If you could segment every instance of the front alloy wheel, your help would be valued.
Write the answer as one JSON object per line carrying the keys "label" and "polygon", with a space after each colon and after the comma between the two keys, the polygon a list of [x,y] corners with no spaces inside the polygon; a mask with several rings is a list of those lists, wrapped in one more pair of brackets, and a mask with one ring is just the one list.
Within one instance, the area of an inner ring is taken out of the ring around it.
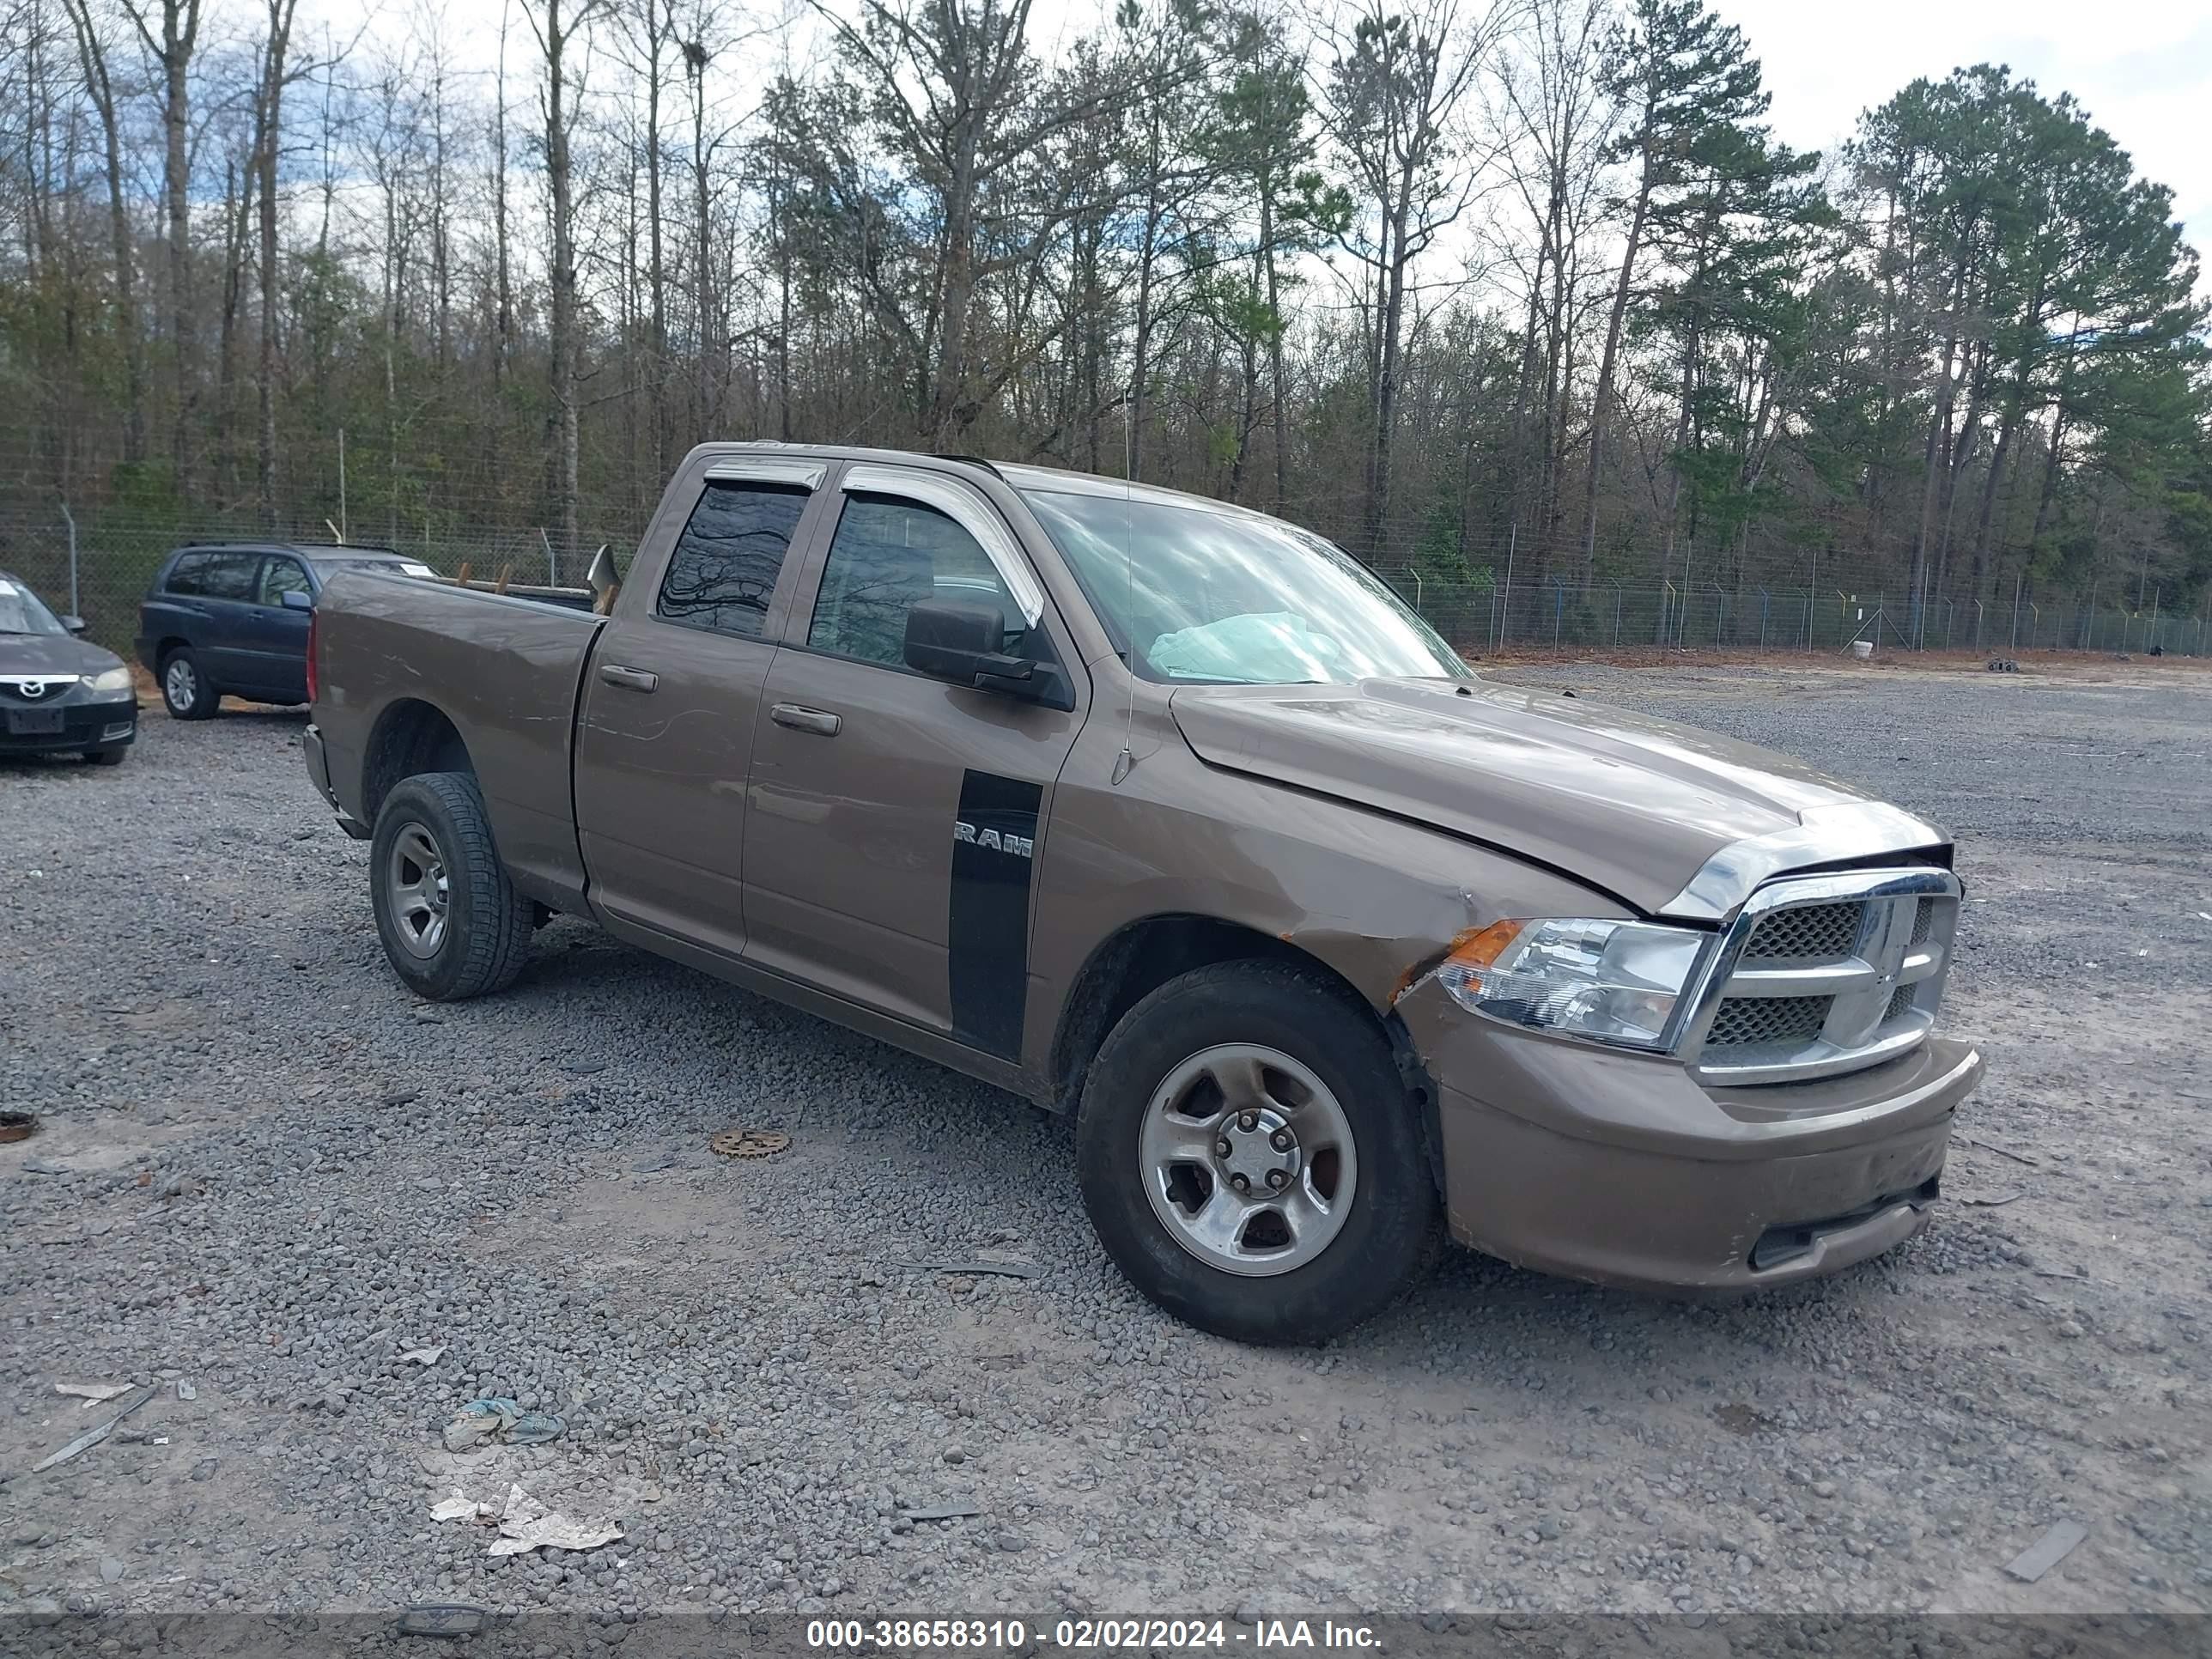
{"label": "front alloy wheel", "polygon": [[1348,988],[1318,967],[1279,961],[1236,961],[1195,969],[1152,990],[1119,1020],[1089,1066],[1076,1126],[1079,1170],[1086,1210],[1108,1253],[1137,1289],[1176,1317],[1224,1337],[1259,1343],[1311,1342],[1341,1333],[1382,1310],[1416,1279],[1439,1237],[1439,1208],[1420,1126],[1421,1106],[1401,1073],[1383,1027]]}
{"label": "front alloy wheel", "polygon": [[1334,1093],[1310,1068],[1281,1050],[1248,1042],[1209,1046],[1180,1064],[1164,1079],[1147,1108],[1139,1153],[1152,1211],[1183,1248],[1205,1263],[1238,1275],[1261,1277],[1292,1272],[1321,1256],[1340,1231],[1358,1189],[1358,1164],[1351,1127]]}

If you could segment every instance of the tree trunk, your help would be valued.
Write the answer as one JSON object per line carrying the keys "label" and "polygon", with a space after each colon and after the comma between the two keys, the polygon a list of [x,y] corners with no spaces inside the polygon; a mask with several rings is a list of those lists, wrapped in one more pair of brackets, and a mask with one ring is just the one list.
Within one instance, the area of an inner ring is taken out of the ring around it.
{"label": "tree trunk", "polygon": [[259,308],[257,378],[258,384],[257,495],[259,518],[264,529],[276,529],[277,461],[275,389],[277,367],[278,258],[278,214],[276,185],[282,135],[282,92],[286,82],[289,34],[297,0],[270,0],[268,36],[264,46],[259,117],[261,141],[256,158],[259,173]]}
{"label": "tree trunk", "polygon": [[577,390],[579,354],[573,183],[564,58],[572,34],[582,19],[563,25],[560,0],[544,0],[544,25],[540,35],[546,70],[546,150],[552,234],[550,322],[550,390],[556,407],[555,488],[556,512],[565,549],[574,551],[580,541],[580,428]]}
{"label": "tree trunk", "polygon": [[1652,185],[1650,167],[1647,158],[1632,216],[1620,275],[1611,307],[1591,408],[1589,464],[1583,504],[1581,544],[1585,563],[1593,562],[1597,530],[1598,494],[1604,448],[1604,436],[1626,311],[1650,204]]}
{"label": "tree trunk", "polygon": [[123,460],[134,467],[144,460],[146,425],[146,395],[143,334],[136,295],[134,239],[125,198],[123,155],[115,96],[109,74],[106,46],[100,40],[87,0],[64,0],[78,43],[87,83],[100,126],[109,211],[109,227],[117,293],[116,323],[125,366],[126,404],[123,426]]}

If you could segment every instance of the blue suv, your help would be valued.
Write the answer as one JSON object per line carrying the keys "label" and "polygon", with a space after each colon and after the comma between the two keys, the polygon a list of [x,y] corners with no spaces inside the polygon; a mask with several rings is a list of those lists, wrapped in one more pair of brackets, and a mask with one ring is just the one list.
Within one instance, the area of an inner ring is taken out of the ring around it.
{"label": "blue suv", "polygon": [[262,702],[298,704],[307,701],[307,656],[310,612],[326,580],[342,569],[367,568],[429,577],[429,566],[384,549],[290,544],[228,544],[181,547],[166,559],[142,605],[136,654],[157,679],[168,713],[183,720],[210,718],[225,693]]}

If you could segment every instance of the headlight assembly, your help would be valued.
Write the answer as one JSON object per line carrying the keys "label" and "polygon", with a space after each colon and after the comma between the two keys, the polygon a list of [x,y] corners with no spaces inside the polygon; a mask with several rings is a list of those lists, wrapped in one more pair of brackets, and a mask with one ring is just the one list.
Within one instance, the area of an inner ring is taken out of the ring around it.
{"label": "headlight assembly", "polygon": [[1668,1047],[1676,1010],[1711,934],[1662,925],[1602,920],[1546,919],[1499,921],[1455,948],[1435,972],[1437,981],[1463,1009],[1510,1024],[1618,1046],[1656,1051]]}
{"label": "headlight assembly", "polygon": [[94,675],[83,677],[85,694],[93,697],[109,697],[130,694],[132,689],[131,674],[128,666],[119,665]]}

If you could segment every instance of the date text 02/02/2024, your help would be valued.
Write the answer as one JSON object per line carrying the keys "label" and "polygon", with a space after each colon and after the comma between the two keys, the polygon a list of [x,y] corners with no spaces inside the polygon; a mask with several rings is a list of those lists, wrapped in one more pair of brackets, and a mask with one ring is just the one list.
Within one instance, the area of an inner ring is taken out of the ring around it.
{"label": "date text 02/02/2024", "polygon": [[1044,1648],[1069,1652],[1215,1649],[1369,1649],[1379,1644],[1376,1632],[1364,1624],[1327,1620],[1261,1619],[1246,1626],[1221,1620],[1139,1618],[1066,1619],[1033,1627],[1018,1620],[925,1619],[811,1620],[806,1629],[808,1648],[853,1651],[990,1650],[1022,1651]]}

